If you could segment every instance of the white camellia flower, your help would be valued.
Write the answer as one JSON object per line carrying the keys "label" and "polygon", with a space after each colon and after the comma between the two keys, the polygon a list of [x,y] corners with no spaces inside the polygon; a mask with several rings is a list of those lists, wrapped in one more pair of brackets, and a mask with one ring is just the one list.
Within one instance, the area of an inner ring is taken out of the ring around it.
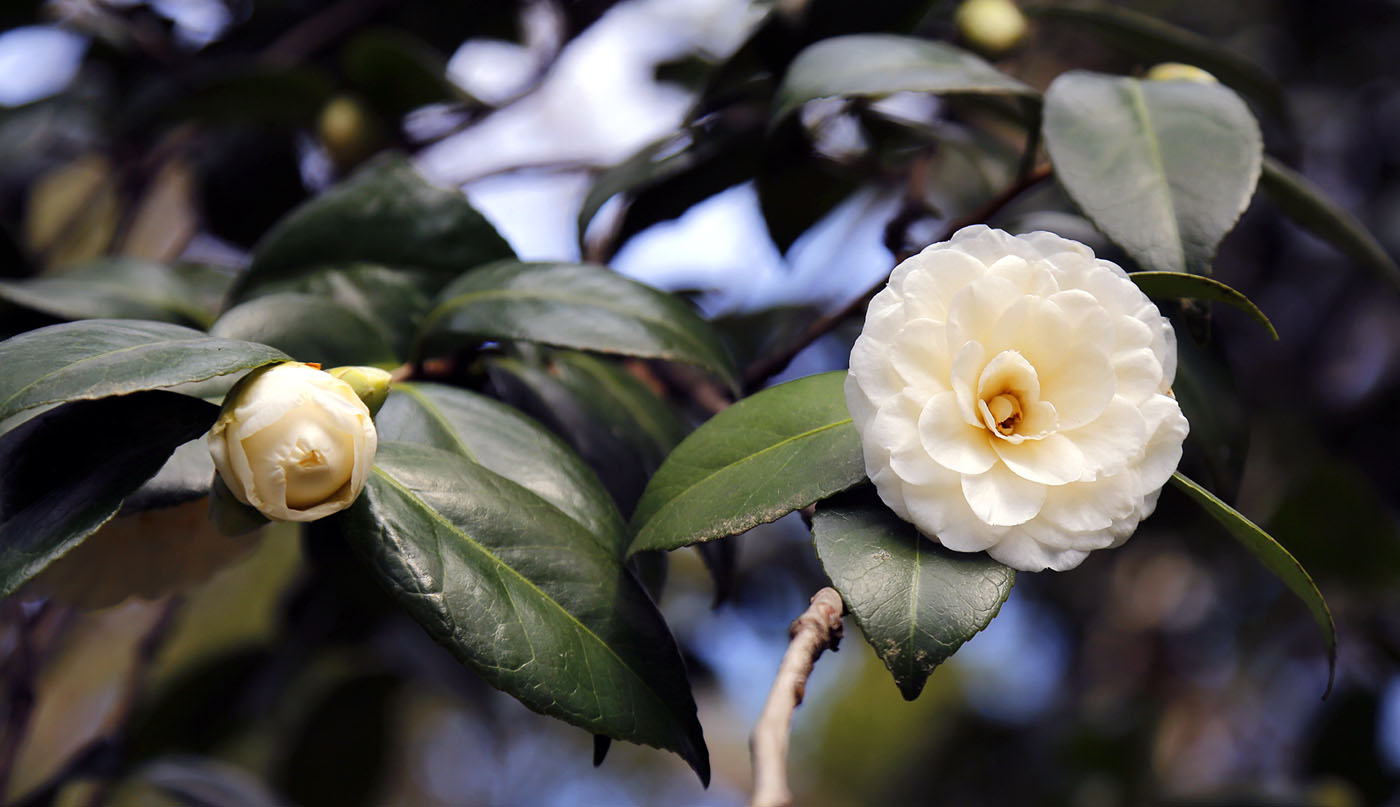
{"label": "white camellia flower", "polygon": [[1175,337],[1169,322],[1116,264],[1097,258],[1087,246],[1043,231],[1016,236],[980,225],[962,229],[949,241],[933,245],[895,267],[887,286],[870,303],[864,328],[853,348],[845,390],[848,406],[862,441],[867,472],[885,503],[925,534],[955,551],[986,551],[999,562],[1026,571],[1075,568],[1092,550],[1120,545],[1153,510],[1161,489],[1178,465],[1188,425],[1170,389],[1176,367]]}
{"label": "white camellia flower", "polygon": [[288,362],[253,371],[231,390],[219,417],[207,436],[210,453],[222,480],[237,499],[276,521],[312,521],[337,512],[352,504],[363,489],[377,449],[377,434],[370,412],[349,384],[307,364]]}

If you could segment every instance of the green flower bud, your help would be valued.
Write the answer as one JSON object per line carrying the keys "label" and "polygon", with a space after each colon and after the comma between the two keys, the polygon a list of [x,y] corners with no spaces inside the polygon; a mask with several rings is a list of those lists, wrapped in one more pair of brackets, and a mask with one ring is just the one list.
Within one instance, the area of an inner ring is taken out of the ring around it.
{"label": "green flower bud", "polygon": [[1198,67],[1187,64],[1171,62],[1157,64],[1146,73],[1147,80],[1160,81],[1180,80],[1206,84],[1215,84],[1219,81],[1210,73]]}
{"label": "green flower bud", "polygon": [[976,49],[990,55],[999,55],[1009,51],[1021,43],[1027,35],[1028,27],[1025,16],[1012,0],[965,0],[954,13],[954,22],[963,40]]}
{"label": "green flower bud", "polygon": [[391,383],[391,374],[385,370],[368,366],[343,366],[326,370],[330,375],[348,383],[368,408],[372,416],[377,414],[387,397]]}

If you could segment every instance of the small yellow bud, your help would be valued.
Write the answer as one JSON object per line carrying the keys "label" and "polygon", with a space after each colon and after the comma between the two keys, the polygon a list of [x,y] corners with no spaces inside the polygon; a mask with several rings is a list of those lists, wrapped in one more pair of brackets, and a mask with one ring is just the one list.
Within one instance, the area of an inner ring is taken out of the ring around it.
{"label": "small yellow bud", "polygon": [[1021,43],[1026,36],[1028,28],[1025,16],[1012,0],[965,0],[954,13],[954,21],[962,39],[977,50],[990,55],[999,55],[1009,51]]}
{"label": "small yellow bud", "polygon": [[1172,62],[1158,64],[1151,68],[1146,75],[1147,80],[1160,81],[1170,81],[1174,80],[1189,81],[1206,84],[1215,84],[1219,82],[1211,73],[1192,65]]}
{"label": "small yellow bud", "polygon": [[366,366],[341,366],[326,371],[332,376],[348,383],[369,410],[372,416],[377,414],[390,392],[391,374],[383,369]]}
{"label": "small yellow bud", "polygon": [[319,119],[318,130],[321,141],[336,167],[342,170],[347,170],[361,163],[381,147],[385,140],[382,129],[372,111],[352,97],[341,95],[333,98],[323,107]]}

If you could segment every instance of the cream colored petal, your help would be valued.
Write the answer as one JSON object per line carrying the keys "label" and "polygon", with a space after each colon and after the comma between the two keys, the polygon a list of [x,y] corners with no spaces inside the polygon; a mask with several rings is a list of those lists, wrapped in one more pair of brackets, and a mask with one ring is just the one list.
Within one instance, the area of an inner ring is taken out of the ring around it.
{"label": "cream colored petal", "polygon": [[926,456],[946,469],[960,473],[980,474],[988,470],[996,460],[996,455],[989,444],[990,437],[987,430],[969,425],[962,419],[956,394],[950,391],[939,394],[931,399],[920,414],[917,425],[921,446]]}
{"label": "cream colored petal", "polygon": [[1136,466],[1142,492],[1158,490],[1168,481],[1180,462],[1183,442],[1189,431],[1189,425],[1174,398],[1159,394],[1143,404],[1145,419],[1157,422],[1157,426],[1148,440],[1144,456]]}
{"label": "cream colored petal", "polygon": [[987,400],[995,396],[1009,391],[1019,398],[1022,405],[1039,401],[1041,395],[1040,384],[1035,367],[1016,350],[1006,350],[995,355],[987,363],[978,377],[976,395],[979,400]]}
{"label": "cream colored petal", "polygon": [[981,521],[993,526],[1013,526],[1025,523],[1037,515],[1046,497],[1046,487],[1042,484],[1029,481],[1013,473],[1003,465],[997,464],[981,475],[963,475],[961,482],[963,494],[970,508]]}
{"label": "cream colored petal", "polygon": [[1073,483],[1048,490],[1038,521],[1044,521],[1047,527],[1071,533],[1079,533],[1106,530],[1116,521],[1131,516],[1138,502],[1136,477],[1133,473],[1125,472],[1109,477],[1102,477],[1091,482]]}
{"label": "cream colored petal", "polygon": [[1024,440],[1018,444],[1002,440],[992,440],[993,448],[1004,464],[1016,475],[1028,481],[1051,486],[1061,485],[1080,480],[1085,474],[1085,459],[1079,448],[1062,434],[1052,433],[1039,440]]}
{"label": "cream colored petal", "polygon": [[1096,419],[1112,399],[1116,391],[1116,377],[1108,356],[1101,352],[1079,346],[1057,367],[1051,370],[1040,369],[1041,398],[1053,404],[1058,415],[1061,430],[1075,429]]}
{"label": "cream colored petal", "polygon": [[902,273],[899,287],[906,304],[907,316],[911,318],[926,318],[941,322],[946,320],[949,308],[956,293],[986,273],[985,265],[965,253],[954,250],[927,250],[905,261],[911,269]]}
{"label": "cream colored petal", "polygon": [[964,422],[976,427],[981,427],[982,421],[978,411],[978,399],[976,393],[979,377],[986,362],[986,354],[981,344],[976,342],[970,342],[963,345],[956,354],[951,369],[951,387],[957,397],[958,411]]}
{"label": "cream colored petal", "polygon": [[995,338],[995,328],[1004,311],[1022,297],[1014,285],[1004,278],[989,275],[981,277],[956,293],[950,306],[947,320],[948,330],[948,346],[952,347],[975,341],[984,344]]}
{"label": "cream colored petal", "polygon": [[1122,396],[1114,396],[1098,418],[1079,428],[1060,432],[1078,447],[1082,454],[1084,470],[1089,477],[1117,474],[1140,456],[1147,442],[1148,432],[1146,421],[1138,407]]}
{"label": "cream colored petal", "polygon": [[929,319],[917,319],[909,322],[900,333],[888,355],[888,361],[907,386],[921,395],[932,396],[940,392],[951,389],[951,356],[947,353],[945,330],[943,324]]}
{"label": "cream colored petal", "polygon": [[1087,557],[1088,552],[1073,550],[1057,550],[1046,547],[1024,533],[1012,532],[987,550],[991,558],[1020,571],[1037,572],[1046,570],[1065,571],[1077,566]]}

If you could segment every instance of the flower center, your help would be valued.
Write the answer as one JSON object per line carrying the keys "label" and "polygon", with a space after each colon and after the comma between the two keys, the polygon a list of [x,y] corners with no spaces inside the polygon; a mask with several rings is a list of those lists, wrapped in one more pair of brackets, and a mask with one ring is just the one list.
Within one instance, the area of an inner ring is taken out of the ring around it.
{"label": "flower center", "polygon": [[1019,399],[1011,394],[1002,393],[992,398],[987,404],[995,430],[1004,436],[1012,434],[1022,418],[1022,408]]}

